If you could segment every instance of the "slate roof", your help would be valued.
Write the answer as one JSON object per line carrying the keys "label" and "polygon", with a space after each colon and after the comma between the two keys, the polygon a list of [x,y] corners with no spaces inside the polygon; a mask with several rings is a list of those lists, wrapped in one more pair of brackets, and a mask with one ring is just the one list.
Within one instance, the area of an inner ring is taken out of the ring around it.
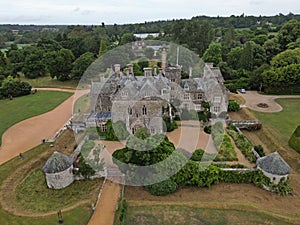
{"label": "slate roof", "polygon": [[58,173],[64,171],[69,168],[73,165],[73,159],[69,157],[58,152],[54,152],[50,158],[47,161],[42,168],[45,173]]}
{"label": "slate roof", "polygon": [[291,172],[291,168],[290,167],[279,154],[278,152],[275,152],[267,156],[261,158],[257,160],[257,166],[258,166],[263,170],[274,175],[286,175],[290,173]]}
{"label": "slate roof", "polygon": [[111,112],[96,112],[98,113],[94,113],[90,115],[88,119],[91,120],[108,120],[112,118],[112,116]]}

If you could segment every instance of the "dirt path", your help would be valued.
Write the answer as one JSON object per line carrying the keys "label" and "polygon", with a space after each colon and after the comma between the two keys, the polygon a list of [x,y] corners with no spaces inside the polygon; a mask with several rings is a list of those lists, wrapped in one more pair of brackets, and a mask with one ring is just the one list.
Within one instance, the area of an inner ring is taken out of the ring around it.
{"label": "dirt path", "polygon": [[[278,112],[282,111],[282,107],[277,103],[276,104],[275,99],[282,98],[300,98],[300,95],[262,95],[255,91],[247,91],[247,93],[243,94],[239,94],[246,100],[246,104],[245,105],[249,108],[253,110],[261,112],[265,112],[269,113]],[[260,103],[264,103],[268,104],[269,107],[267,108],[261,108],[256,105]]]}
{"label": "dirt path", "polygon": [[[76,96],[73,95],[53,110],[44,114],[34,117],[28,119],[16,124],[8,129],[2,136],[2,145],[0,151],[0,165],[9,160],[19,155],[19,153],[27,151],[40,144],[42,139],[49,139],[53,137],[57,131],[59,131],[68,121],[72,115],[73,101],[77,99],[82,95],[87,93],[87,91],[76,92]],[[46,90],[61,91],[74,92],[74,90],[55,89],[49,88],[39,89],[40,90]]]}
{"label": "dirt path", "polygon": [[102,191],[102,193],[98,205],[95,210],[93,215],[88,224],[89,225],[113,225],[116,207],[120,193],[121,189],[120,184],[115,183],[108,180],[107,180]]}

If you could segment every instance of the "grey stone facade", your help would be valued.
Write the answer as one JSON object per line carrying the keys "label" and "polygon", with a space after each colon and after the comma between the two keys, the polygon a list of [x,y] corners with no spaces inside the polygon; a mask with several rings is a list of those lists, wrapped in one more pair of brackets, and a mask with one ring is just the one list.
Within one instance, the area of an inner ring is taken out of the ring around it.
{"label": "grey stone facade", "polygon": [[48,188],[55,189],[61,189],[66,187],[70,185],[74,181],[73,168],[73,159],[58,152],[54,152],[53,154],[47,161],[43,167],[43,170],[45,174]]}
{"label": "grey stone facade", "polygon": [[[166,108],[176,98],[180,103],[177,112],[184,108],[191,110],[202,111],[201,103],[204,101],[210,102],[211,108],[211,113],[218,116],[223,112],[227,112],[228,98],[228,93],[223,84],[224,80],[219,69],[212,66],[212,64],[205,64],[204,75],[198,78],[193,78],[192,73],[192,69],[189,70],[190,75],[188,79],[181,79],[181,66],[165,66],[165,52],[163,52],[163,58],[162,67],[157,75],[157,68],[144,68],[144,76],[135,76],[133,73],[132,65],[128,63],[125,74],[120,70],[120,65],[116,64],[114,70],[112,68],[109,78],[101,78],[101,82],[93,82],[91,90],[91,102],[92,114],[86,119],[86,124],[92,124],[103,127],[105,132],[105,124],[108,119],[112,119],[113,122],[122,121],[126,124],[126,129],[133,134],[138,127],[146,127],[154,134],[163,132],[163,116],[162,107]],[[102,113],[106,114],[105,118]]]}

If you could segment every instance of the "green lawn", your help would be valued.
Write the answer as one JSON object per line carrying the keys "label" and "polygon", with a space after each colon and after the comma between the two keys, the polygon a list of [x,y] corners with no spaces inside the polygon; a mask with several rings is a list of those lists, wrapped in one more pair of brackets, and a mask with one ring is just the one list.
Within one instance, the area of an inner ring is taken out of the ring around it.
{"label": "green lawn", "polygon": [[75,203],[89,198],[89,194],[94,192],[99,187],[101,183],[99,180],[77,181],[72,184],[66,188],[58,191],[56,190],[48,189],[45,179],[45,176],[41,168],[37,168],[30,173],[21,184],[17,187],[15,195],[14,204],[18,207],[23,210],[37,212],[45,212],[54,211],[60,208],[70,206]]}
{"label": "green lawn", "polygon": [[278,140],[286,146],[288,146],[288,141],[293,133],[297,126],[300,125],[300,99],[276,99],[276,103],[277,102],[283,107],[283,111],[282,111],[278,113],[262,113],[254,111],[252,111],[257,118],[261,121]]}
{"label": "green lawn", "polygon": [[[45,91],[38,91],[36,94],[15,98],[12,100],[0,100],[0,137],[2,137],[2,134],[10,127],[15,124],[28,118],[42,114],[52,110],[72,95],[72,93],[65,92]],[[2,138],[0,138],[0,143],[1,145]]]}
{"label": "green lawn", "polygon": [[72,89],[76,89],[78,84],[78,81],[72,81],[74,80],[69,81],[65,81],[63,82],[56,79],[53,79],[49,76],[42,77],[34,79],[28,79],[23,76],[21,76],[21,80],[30,83],[32,87],[39,88],[47,88],[45,87],[54,88],[59,88]]}
{"label": "green lawn", "polygon": [[128,209],[126,216],[125,224],[128,225],[154,225],[158,224],[171,225],[220,225],[241,224],[246,225],[261,224],[265,224],[280,225],[284,224],[288,225],[289,223],[273,217],[264,214],[246,211],[238,210],[216,209],[208,209],[198,208],[183,206],[168,206],[164,205],[160,206],[130,206],[130,201]]}
{"label": "green lawn", "polygon": [[[50,156],[52,151],[49,151],[49,144],[45,143],[27,152],[23,153],[25,160],[21,160],[17,157],[4,164],[0,166],[0,187],[2,184],[3,180],[12,175],[18,168],[27,164],[29,160],[36,159],[40,155],[46,152]],[[49,216],[38,217],[18,216],[13,215],[4,211],[0,203],[0,225],[27,225],[58,224],[57,216],[56,214]],[[69,225],[86,225],[91,215],[91,203],[87,203],[66,212],[63,212],[64,224]],[[47,200],[51,203],[60,199],[51,199],[51,196],[48,195],[49,199]],[[85,193],[87,192],[83,189],[85,188],[81,188],[82,192]],[[93,195],[96,196],[98,192],[93,192]],[[39,199],[32,199],[32,201],[39,201]],[[42,164],[46,157],[41,159]],[[73,190],[72,192],[77,192],[80,190]],[[31,194],[35,191],[31,191],[27,194]],[[64,202],[64,198],[60,200]],[[78,188],[78,185],[73,187]],[[92,193],[86,193],[89,195]],[[55,192],[60,192],[59,190]],[[55,209],[59,210],[60,208]],[[42,195],[42,193],[39,194]]]}

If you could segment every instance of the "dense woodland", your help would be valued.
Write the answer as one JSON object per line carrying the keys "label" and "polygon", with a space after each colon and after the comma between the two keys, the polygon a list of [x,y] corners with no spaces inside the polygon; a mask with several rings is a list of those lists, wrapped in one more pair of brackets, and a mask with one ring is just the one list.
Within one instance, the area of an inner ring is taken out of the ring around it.
{"label": "dense woodland", "polygon": [[283,93],[287,94],[300,93],[300,15],[291,14],[285,15],[281,14],[269,17],[240,16],[222,17],[209,17],[203,16],[195,17],[189,20],[174,20],[151,22],[146,22],[141,24],[109,25],[104,24],[91,26],[45,26],[23,25],[0,25],[0,75],[0,95],[7,98],[8,94],[18,96],[13,93],[8,93],[8,87],[20,90],[21,83],[18,78],[22,76],[32,79],[44,76],[50,76],[61,81],[71,80],[79,80],[86,69],[95,59],[109,50],[121,45],[138,40],[134,33],[160,33],[157,38],[150,35],[145,39],[155,39],[177,43],[193,51],[207,62],[212,62],[221,68],[228,90],[235,91],[241,88],[259,90],[269,93]]}

